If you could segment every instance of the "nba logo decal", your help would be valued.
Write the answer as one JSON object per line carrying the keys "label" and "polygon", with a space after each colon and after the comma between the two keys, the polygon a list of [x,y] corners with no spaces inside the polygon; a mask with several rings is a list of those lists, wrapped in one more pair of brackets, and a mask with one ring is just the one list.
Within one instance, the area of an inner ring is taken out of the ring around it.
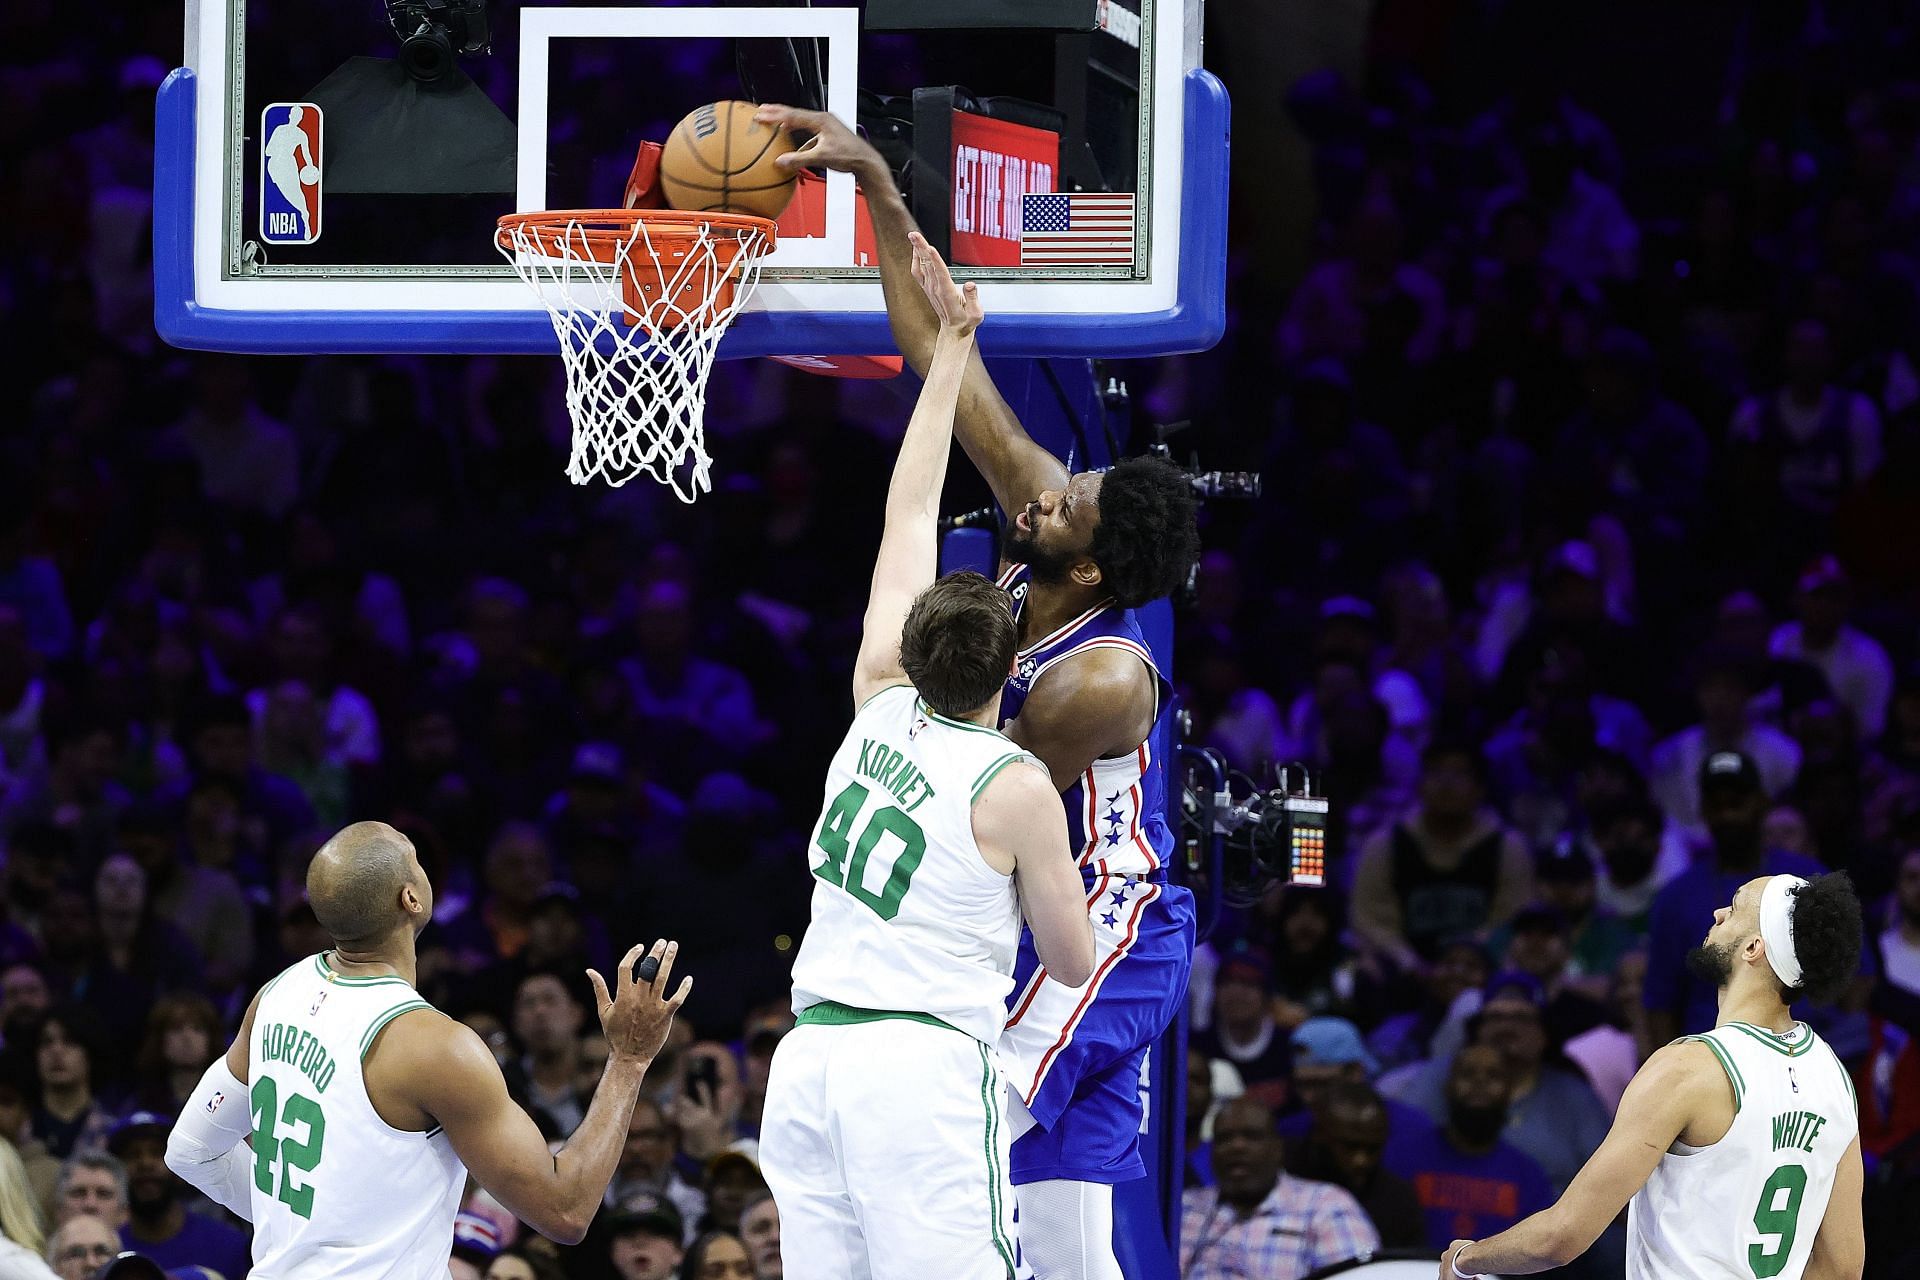
{"label": "nba logo decal", "polygon": [[320,236],[323,151],[322,110],[311,103],[275,103],[263,109],[261,131],[261,191],[260,236],[265,243],[292,245],[313,243]]}
{"label": "nba logo decal", "polygon": [[316,1015],[326,1000],[329,993],[327,989],[322,989],[316,997],[310,1009],[310,1016]]}

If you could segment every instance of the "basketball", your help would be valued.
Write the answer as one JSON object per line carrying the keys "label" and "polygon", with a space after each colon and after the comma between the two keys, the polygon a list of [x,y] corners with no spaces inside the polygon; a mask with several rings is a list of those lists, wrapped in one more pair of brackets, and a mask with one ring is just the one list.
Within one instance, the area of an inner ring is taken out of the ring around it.
{"label": "basketball", "polygon": [[678,210],[745,214],[771,219],[778,217],[790,201],[798,174],[784,172],[773,162],[796,147],[788,130],[755,122],[755,103],[733,100],[704,105],[685,117],[673,130],[663,149],[659,172],[660,189],[668,205]]}
{"label": "basketball", "polygon": [[310,185],[318,181],[320,177],[320,171],[317,166],[309,165],[302,168],[299,175],[300,182],[304,185]]}

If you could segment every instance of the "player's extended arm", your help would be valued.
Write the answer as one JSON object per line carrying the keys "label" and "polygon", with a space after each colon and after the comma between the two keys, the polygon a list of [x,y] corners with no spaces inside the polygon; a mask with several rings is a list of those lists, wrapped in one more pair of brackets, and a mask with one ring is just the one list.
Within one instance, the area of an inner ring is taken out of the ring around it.
{"label": "player's extended arm", "polygon": [[252,1150],[244,1144],[252,1129],[246,1077],[249,1073],[250,1034],[260,996],[256,993],[230,1050],[211,1064],[185,1104],[169,1135],[165,1159],[170,1170],[227,1209],[251,1223]]}
{"label": "player's extended arm", "polygon": [[[939,327],[938,318],[912,279],[913,255],[909,237],[919,231],[880,154],[832,114],[769,104],[757,111],[755,119],[814,134],[807,144],[775,162],[789,172],[816,166],[852,173],[866,196],[880,259],[881,278],[892,333],[902,355],[924,378],[930,367]],[[978,352],[973,352],[967,363],[956,416],[956,433],[968,457],[984,476],[1003,510],[1011,514],[1025,507],[1044,490],[1064,488],[1069,473],[1060,461],[1030,438],[992,381]]]}
{"label": "player's extended arm", "polygon": [[1445,1280],[1458,1274],[1525,1275],[1565,1265],[1585,1252],[1644,1184],[1666,1152],[1698,1113],[1713,1104],[1713,1091],[1722,1091],[1731,1103],[1730,1085],[1706,1046],[1691,1042],[1667,1046],[1652,1055],[1627,1088],[1610,1133],[1555,1205],[1482,1242],[1456,1241],[1442,1259],[1439,1275]]}
{"label": "player's extended arm", "polygon": [[902,627],[915,597],[936,579],[938,556],[938,505],[951,446],[954,411],[965,363],[982,315],[975,284],[956,285],[937,253],[915,233],[913,275],[943,316],[933,361],[905,433],[887,493],[884,528],[875,565],[852,684],[856,709],[882,687],[903,681],[899,651]]}
{"label": "player's extended arm", "polygon": [[1864,1270],[1865,1252],[1862,1206],[1864,1173],[1859,1139],[1857,1134],[1839,1163],[1826,1209],[1804,1273],[1805,1280],[1860,1280]]}
{"label": "player's extended arm", "polygon": [[972,824],[977,845],[990,856],[996,852],[1012,858],[1022,911],[1033,934],[1037,956],[1051,978],[1076,988],[1092,977],[1094,948],[1084,887],[1070,850],[1064,812],[1043,771],[1022,756],[1012,755],[990,779],[973,805]]}
{"label": "player's extended arm", "polygon": [[1137,746],[1151,729],[1154,715],[1154,687],[1151,675],[1137,656],[1123,649],[1103,648],[1078,655],[1050,670],[1024,703],[1019,715],[1004,731],[1018,744],[1040,757],[1046,763],[1057,791],[1066,791],[1098,758],[1125,753]]}
{"label": "player's extended arm", "polygon": [[444,1128],[456,1153],[479,1184],[522,1220],[560,1244],[576,1244],[585,1235],[615,1171],[644,1074],[666,1038],[674,1016],[692,985],[687,977],[670,998],[665,996],[678,944],[657,942],[648,954],[658,958],[659,970],[652,983],[637,982],[632,974],[642,948],[634,946],[619,964],[611,997],[601,976],[589,970],[611,1052],[584,1120],[562,1149],[552,1155],[531,1117],[509,1095],[499,1067],[485,1043],[469,1028],[431,1010],[404,1014],[387,1025],[374,1052],[399,1064],[395,1090]]}

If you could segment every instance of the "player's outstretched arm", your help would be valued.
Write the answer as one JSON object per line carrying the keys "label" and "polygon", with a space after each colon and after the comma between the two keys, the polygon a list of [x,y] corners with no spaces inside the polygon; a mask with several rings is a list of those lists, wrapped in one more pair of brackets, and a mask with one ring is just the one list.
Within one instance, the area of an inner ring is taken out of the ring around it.
{"label": "player's outstretched arm", "polygon": [[[939,327],[938,318],[913,280],[911,237],[919,231],[881,155],[842,121],[830,114],[770,104],[760,107],[755,119],[813,134],[809,143],[775,162],[789,172],[816,166],[852,173],[866,195],[880,259],[882,285],[893,335],[902,355],[923,378],[928,375]],[[965,452],[987,481],[1003,511],[1017,513],[1044,490],[1063,488],[1069,473],[1056,457],[1032,441],[994,384],[977,350],[968,360],[957,409],[956,433]]]}
{"label": "player's outstretched arm", "polygon": [[1013,756],[989,779],[972,808],[972,824],[976,842],[989,859],[1004,858],[1012,860],[1022,911],[1032,931],[1039,960],[1054,980],[1076,988],[1091,978],[1095,955],[1084,887],[1070,850],[1064,812],[1045,772],[1020,756]]}
{"label": "player's outstretched arm", "polygon": [[231,1048],[209,1065],[169,1133],[165,1160],[170,1170],[211,1199],[251,1223],[252,1153],[243,1143],[252,1129],[247,1087],[250,1035],[260,996],[256,992]]}
{"label": "player's outstretched arm", "polygon": [[1525,1275],[1566,1265],[1586,1251],[1644,1184],[1677,1137],[1720,1096],[1731,1107],[1731,1088],[1710,1050],[1700,1043],[1680,1043],[1659,1049],[1637,1073],[1624,1095],[1610,1133],[1555,1205],[1484,1241],[1454,1241],[1439,1264],[1441,1280],[1484,1274]]}
{"label": "player's outstretched arm", "polygon": [[1804,1273],[1805,1280],[1860,1280],[1864,1272],[1865,1249],[1862,1207],[1864,1173],[1859,1139],[1857,1133],[1838,1166],[1826,1209]]}
{"label": "player's outstretched arm", "polygon": [[397,1095],[444,1128],[456,1153],[479,1184],[523,1221],[561,1244],[575,1244],[585,1235],[615,1171],[644,1074],[665,1040],[675,1014],[692,988],[688,977],[667,997],[677,944],[662,941],[647,953],[658,960],[658,973],[650,983],[633,977],[643,950],[636,944],[619,963],[612,992],[597,972],[589,971],[609,1049],[607,1064],[583,1122],[560,1151],[552,1155],[530,1116],[510,1098],[501,1070],[483,1041],[469,1028],[430,1010],[406,1014],[389,1023],[370,1055],[369,1092],[375,1089],[371,1064],[378,1062],[382,1100]]}
{"label": "player's outstretched arm", "polygon": [[935,580],[938,561],[938,506],[951,447],[954,412],[962,374],[982,313],[975,285],[957,286],[938,254],[915,232],[913,276],[941,319],[933,362],[903,438],[887,494],[884,529],[874,571],[853,682],[856,709],[881,688],[904,680],[899,651],[903,626],[915,597]]}

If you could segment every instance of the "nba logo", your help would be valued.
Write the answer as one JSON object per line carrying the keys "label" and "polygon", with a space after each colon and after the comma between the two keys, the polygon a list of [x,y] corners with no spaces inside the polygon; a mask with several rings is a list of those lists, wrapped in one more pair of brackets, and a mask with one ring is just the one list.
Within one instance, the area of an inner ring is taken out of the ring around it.
{"label": "nba logo", "polygon": [[321,230],[322,132],[322,109],[310,103],[278,103],[267,106],[262,113],[260,236],[268,244],[308,245],[318,239]]}
{"label": "nba logo", "polygon": [[310,1009],[310,1016],[316,1015],[326,1000],[329,993],[326,989],[322,989],[316,997]]}
{"label": "nba logo", "polygon": [[205,1105],[206,1112],[211,1115],[217,1112],[224,1102],[225,1096],[223,1091],[215,1090]]}

